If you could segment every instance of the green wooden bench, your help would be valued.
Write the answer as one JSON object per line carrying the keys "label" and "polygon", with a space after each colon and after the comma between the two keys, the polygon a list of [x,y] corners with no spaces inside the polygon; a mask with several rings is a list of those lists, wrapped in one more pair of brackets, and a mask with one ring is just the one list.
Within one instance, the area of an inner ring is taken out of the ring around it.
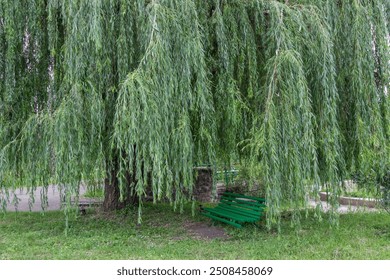
{"label": "green wooden bench", "polygon": [[263,198],[248,196],[240,194],[225,192],[221,197],[219,204],[214,208],[202,208],[201,214],[214,220],[226,223],[235,227],[241,228],[243,223],[255,223],[260,220],[264,212],[265,208],[265,199]]}

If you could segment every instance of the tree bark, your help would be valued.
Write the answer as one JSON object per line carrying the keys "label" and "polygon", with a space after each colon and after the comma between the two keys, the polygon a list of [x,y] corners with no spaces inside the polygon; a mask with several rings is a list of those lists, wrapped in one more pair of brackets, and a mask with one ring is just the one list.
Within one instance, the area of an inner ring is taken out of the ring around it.
{"label": "tree bark", "polygon": [[119,200],[120,196],[120,192],[118,184],[118,181],[116,177],[115,177],[110,180],[109,178],[105,178],[104,189],[104,195],[103,207],[104,211],[111,211],[121,209],[124,207],[124,203]]}
{"label": "tree bark", "polygon": [[108,175],[104,183],[104,195],[105,195],[103,203],[103,210],[107,212],[109,211],[113,211],[122,209],[129,205],[136,205],[138,201],[134,191],[133,193],[130,187],[135,180],[135,176],[133,176],[128,172],[126,172],[126,187],[124,191],[124,197],[123,201],[120,201],[120,195],[119,182],[117,177],[118,169],[118,164],[114,164],[112,170],[107,172]]}

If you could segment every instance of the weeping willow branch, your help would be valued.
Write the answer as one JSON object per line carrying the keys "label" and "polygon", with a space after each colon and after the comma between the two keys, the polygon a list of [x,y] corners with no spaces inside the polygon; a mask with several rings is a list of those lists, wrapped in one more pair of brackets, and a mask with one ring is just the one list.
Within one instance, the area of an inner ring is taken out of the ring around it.
{"label": "weeping willow branch", "polygon": [[[100,182],[105,178],[117,183],[107,187],[119,187],[119,200],[125,200],[130,194],[139,200],[139,221],[141,221],[142,198],[150,188],[155,202],[165,199],[181,210],[185,201],[192,200],[195,166],[200,163],[220,163],[226,166],[237,160],[251,163],[251,181],[264,182],[268,202],[267,227],[280,226],[282,209],[293,209],[292,224],[298,226],[309,196],[318,200],[318,191],[323,188],[332,193],[331,205],[336,209],[342,181],[358,174],[372,183],[364,187],[374,188],[390,167],[389,52],[389,2],[384,0],[322,1],[204,0],[63,1],[51,0],[18,1],[0,0],[0,190],[2,207],[14,199],[7,194],[8,189],[24,186],[32,193],[36,186],[54,183],[64,186],[66,202],[65,213],[70,212],[70,197],[78,194],[80,182]],[[337,213],[332,210],[331,223],[338,224]],[[321,218],[320,203],[315,214]],[[42,198],[45,206],[45,191]]]}
{"label": "weeping willow branch", "polygon": [[[200,33],[191,34],[191,30],[200,30],[195,7],[190,1],[188,6],[182,5],[175,7],[174,3],[165,7],[156,1],[151,3],[148,12],[147,33],[151,35],[147,38],[145,54],[141,59],[139,65],[135,71],[128,75],[121,86],[116,104],[113,139],[115,147],[121,155],[127,155],[120,159],[120,165],[119,174],[124,174],[134,163],[137,168],[135,174],[136,184],[134,188],[140,200],[148,186],[148,177],[151,173],[152,186],[154,201],[159,200],[164,196],[174,203],[175,207],[179,203],[182,209],[185,190],[191,198],[193,182],[193,164],[196,160],[197,143],[195,139],[206,144],[207,149],[211,150],[213,146],[208,128],[214,124],[205,122],[214,120],[208,115],[212,114],[211,97],[208,87],[207,72]],[[125,188],[124,181],[120,179],[120,188],[123,193]],[[195,132],[190,126],[198,128]]]}

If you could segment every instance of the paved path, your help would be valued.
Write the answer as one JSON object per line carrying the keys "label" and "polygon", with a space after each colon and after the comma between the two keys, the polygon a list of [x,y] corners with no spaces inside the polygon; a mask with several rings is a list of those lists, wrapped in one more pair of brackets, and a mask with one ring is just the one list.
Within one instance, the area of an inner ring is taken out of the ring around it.
{"label": "paved path", "polygon": [[[6,211],[18,211],[22,212],[26,211],[30,211],[30,207],[29,202],[31,199],[31,195],[24,189],[18,189],[20,190],[10,191],[9,198],[10,202],[6,207]],[[61,209],[61,197],[59,188],[54,185],[48,186],[47,193],[48,205],[45,211],[55,211]],[[38,212],[42,211],[41,202],[41,194],[43,190],[43,187],[37,187],[34,193],[34,203],[32,203],[31,211]],[[15,206],[12,202],[15,194],[19,200],[18,205],[16,210]],[[80,197],[86,192],[86,187],[81,186],[80,189]],[[5,194],[0,192],[0,202],[5,198]],[[1,206],[0,211],[1,213]]]}
{"label": "paved path", "polygon": [[[58,187],[54,185],[48,187],[48,191],[47,195],[48,199],[48,206],[45,211],[52,211],[61,209],[61,203],[60,192]],[[22,189],[20,190],[16,190],[15,193],[19,200],[17,211],[30,211],[29,201],[31,196],[25,192],[27,191]],[[340,205],[338,212],[340,213],[344,213],[360,211],[366,211],[370,212],[379,210],[381,209],[374,208],[360,207],[344,205]],[[42,187],[37,187],[34,193],[34,199],[35,201],[32,205],[31,211],[36,212],[42,211],[41,202],[41,198]],[[327,203],[322,201],[322,207],[325,213],[327,211],[331,208]],[[6,210],[9,211],[16,211],[15,206],[11,203],[8,203]],[[80,189],[80,198],[86,191],[86,187],[82,186]],[[315,207],[316,205],[315,201],[310,201],[309,204],[311,207]],[[0,202],[5,196],[0,191]],[[10,196],[11,202],[13,198],[13,191],[11,191]],[[0,207],[0,213],[1,211],[1,205]]]}

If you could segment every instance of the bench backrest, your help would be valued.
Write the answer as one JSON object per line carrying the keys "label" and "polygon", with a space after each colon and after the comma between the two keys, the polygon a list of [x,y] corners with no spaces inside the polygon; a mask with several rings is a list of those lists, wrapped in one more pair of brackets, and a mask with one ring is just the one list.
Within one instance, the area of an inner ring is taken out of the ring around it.
{"label": "bench backrest", "polygon": [[264,210],[265,206],[265,199],[256,197],[247,196],[233,193],[225,192],[222,196],[218,207],[222,208],[231,209],[235,212],[250,216],[259,217]]}

